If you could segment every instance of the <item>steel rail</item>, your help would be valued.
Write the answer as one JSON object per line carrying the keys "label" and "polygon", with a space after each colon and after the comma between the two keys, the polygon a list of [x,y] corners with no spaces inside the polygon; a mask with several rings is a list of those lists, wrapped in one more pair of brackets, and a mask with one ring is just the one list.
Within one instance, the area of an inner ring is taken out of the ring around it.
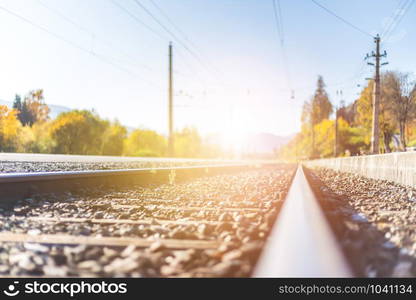
{"label": "steel rail", "polygon": [[147,168],[129,169],[94,170],[68,171],[35,172],[19,173],[0,173],[0,183],[30,182],[37,181],[70,179],[77,178],[89,178],[107,176],[130,176],[154,173],[176,172],[197,170],[204,169],[219,169],[240,167],[249,165],[245,164],[222,164],[220,165],[200,165],[196,166],[174,167]]}
{"label": "steel rail", "polygon": [[302,166],[299,166],[288,194],[277,220],[266,243],[265,247],[258,261],[253,274],[254,277],[351,277],[352,273],[333,233],[305,176]]}
{"label": "steel rail", "polygon": [[24,233],[0,232],[0,243],[34,243],[56,245],[78,245],[101,246],[118,246],[125,247],[131,245],[142,248],[147,248],[156,242],[160,243],[165,247],[171,249],[186,249],[190,248],[195,249],[216,249],[221,244],[217,241],[205,240],[163,239],[148,239],[133,237],[113,237],[91,236],[78,236],[63,234],[50,234],[32,235]]}
{"label": "steel rail", "polygon": [[37,193],[57,192],[78,190],[84,188],[111,186],[127,186],[135,184],[157,184],[177,182],[186,179],[200,176],[248,170],[259,167],[259,165],[248,163],[241,163],[237,164],[221,164],[175,167],[147,168],[135,169],[99,170],[77,171],[32,172],[26,173],[4,173],[0,174],[0,205],[8,206],[23,198],[29,197]]}

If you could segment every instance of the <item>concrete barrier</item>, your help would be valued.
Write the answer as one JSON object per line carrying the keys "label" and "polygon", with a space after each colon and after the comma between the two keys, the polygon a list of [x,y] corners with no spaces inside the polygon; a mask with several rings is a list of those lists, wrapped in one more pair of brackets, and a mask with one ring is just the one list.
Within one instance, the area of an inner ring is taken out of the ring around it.
{"label": "concrete barrier", "polygon": [[326,159],[321,159],[304,162],[304,165],[311,168],[318,167],[322,167],[332,169],[339,171],[352,173],[375,179],[378,179],[392,181],[404,185],[416,187],[416,152],[402,152],[398,153],[393,153],[376,155],[360,156]]}

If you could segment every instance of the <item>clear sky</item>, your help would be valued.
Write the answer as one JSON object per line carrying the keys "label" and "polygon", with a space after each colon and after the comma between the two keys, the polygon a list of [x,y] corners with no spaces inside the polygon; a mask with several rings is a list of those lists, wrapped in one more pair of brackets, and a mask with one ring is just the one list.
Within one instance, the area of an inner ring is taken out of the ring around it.
{"label": "clear sky", "polygon": [[[150,0],[138,1],[144,6],[190,49],[192,54],[173,38],[133,0],[0,0],[0,99],[12,101],[16,93],[24,95],[31,89],[44,88],[46,102],[76,108],[94,109],[103,117],[120,120],[126,126],[151,128],[165,133],[167,128],[167,96],[168,44],[172,39],[174,48],[175,116],[175,128],[180,128],[187,125],[197,126],[204,134],[224,131],[242,134],[253,132],[268,132],[280,135],[290,134],[298,130],[302,103],[312,95],[318,74],[323,75],[332,102],[340,101],[335,92],[341,88],[347,104],[355,99],[360,89],[356,85],[365,83],[364,78],[371,75],[372,69],[363,63],[363,57],[375,46],[372,38],[352,28],[314,4],[311,0],[280,0],[287,66],[283,64],[281,47],[274,17],[272,0],[153,0],[174,24],[175,28]],[[397,9],[405,0],[318,0],[324,5],[356,26],[372,34],[381,33],[394,15],[402,12]],[[413,6],[382,46],[388,52],[389,70],[416,71],[416,37],[414,31],[416,24],[416,5]],[[291,99],[291,88],[296,98]]]}

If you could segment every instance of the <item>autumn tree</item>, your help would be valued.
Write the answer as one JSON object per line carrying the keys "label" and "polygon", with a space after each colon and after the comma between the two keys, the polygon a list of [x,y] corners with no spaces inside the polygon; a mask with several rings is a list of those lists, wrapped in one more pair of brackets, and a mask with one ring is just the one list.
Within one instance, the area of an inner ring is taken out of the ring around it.
{"label": "autumn tree", "polygon": [[[373,114],[373,102],[374,82],[371,80],[365,88],[362,91],[359,98],[356,101],[357,109],[357,113],[355,119],[355,124],[359,127],[364,129],[364,137],[366,143],[370,141],[371,137],[372,124]],[[389,107],[389,102],[388,98],[385,93],[382,92],[382,95],[379,108],[380,108],[379,115],[379,126],[382,137],[379,141],[383,143],[385,153],[386,152],[391,152],[390,144],[395,130],[395,125]],[[385,77],[384,73],[381,77],[383,82]],[[381,89],[384,90],[383,84]]]}
{"label": "autumn tree", "polygon": [[402,150],[406,149],[407,140],[406,135],[406,129],[410,121],[414,118],[416,111],[416,85],[414,80],[412,80],[409,73],[394,72],[386,72],[383,78],[382,90],[385,100],[387,108],[390,110],[392,117],[397,125],[400,135],[400,146]]}
{"label": "autumn tree", "polygon": [[303,107],[302,114],[302,123],[310,125],[311,129],[312,138],[311,139],[311,157],[315,157],[317,155],[315,145],[315,126],[320,123],[324,120],[328,119],[332,112],[333,108],[327,93],[325,89],[325,84],[322,76],[318,76],[317,87],[314,95],[309,102],[305,102]]}
{"label": "autumn tree", "polygon": [[6,105],[0,105],[0,151],[12,152],[17,150],[18,146],[18,140],[19,130],[21,125],[17,117],[17,111],[13,109],[9,109]]}
{"label": "autumn tree", "polygon": [[55,144],[54,151],[55,153],[68,154],[76,154],[93,155],[100,154],[103,143],[103,134],[107,128],[106,123],[98,117],[95,113],[84,110],[73,110],[73,111],[62,113],[52,122],[50,132],[52,138]]}
{"label": "autumn tree", "polygon": [[345,104],[342,100],[338,109],[338,116],[339,118],[343,118],[350,126],[353,126],[354,124],[354,119],[357,112],[357,106],[355,101],[352,103],[348,105],[345,105]]}
{"label": "autumn tree", "polygon": [[180,157],[188,157],[190,158],[195,157],[199,157],[201,154],[202,144],[202,140],[196,129],[192,127],[186,127],[179,132],[175,132],[174,136],[175,144],[175,156]]}
{"label": "autumn tree", "polygon": [[19,112],[22,110],[22,105],[21,96],[17,94],[16,93],[15,98],[13,104],[13,109],[14,109]]}
{"label": "autumn tree", "polygon": [[167,144],[166,138],[159,134],[155,131],[146,129],[137,129],[132,131],[128,137],[125,142],[124,151],[124,155],[133,156],[151,156],[155,157],[164,156],[166,152]]}
{"label": "autumn tree", "polygon": [[123,154],[124,146],[124,141],[127,136],[127,129],[123,126],[117,121],[113,123],[109,123],[106,127],[107,127],[103,135],[103,143],[102,147],[101,154],[105,155],[109,155],[118,156]]}
{"label": "autumn tree", "polygon": [[48,120],[50,110],[48,106],[44,102],[43,89],[35,90],[29,92],[22,103],[20,95],[16,95],[14,101],[13,106],[18,112],[18,117],[23,126],[27,126],[25,125],[32,126],[36,122],[43,122]]}
{"label": "autumn tree", "polygon": [[29,119],[29,113],[28,113],[26,104],[24,102],[23,103],[20,95],[16,94],[15,97],[13,104],[13,109],[15,109],[16,110],[19,121],[24,125],[26,125],[27,121],[25,121]]}
{"label": "autumn tree", "polygon": [[55,144],[50,134],[51,122],[37,122],[31,126],[24,126],[21,128],[19,141],[20,145],[21,152],[40,153],[54,153]]}

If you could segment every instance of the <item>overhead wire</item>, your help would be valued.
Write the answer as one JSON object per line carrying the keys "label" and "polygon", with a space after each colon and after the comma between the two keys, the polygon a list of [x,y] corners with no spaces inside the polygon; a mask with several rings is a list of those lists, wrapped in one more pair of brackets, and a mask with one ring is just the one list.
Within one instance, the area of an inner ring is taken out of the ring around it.
{"label": "overhead wire", "polygon": [[[198,55],[194,52],[183,42],[170,30],[166,26],[148,9],[142,4],[138,1],[133,0],[135,4],[139,6],[143,10],[169,35],[183,48],[209,72],[212,72],[209,68],[201,59]],[[144,26],[150,31],[157,35],[161,39],[165,41],[169,41],[169,37],[167,37],[145,23],[135,15],[135,14],[125,7],[121,5],[115,0],[110,0],[113,4],[134,20],[139,24]],[[179,54],[180,60],[184,62],[186,67],[190,66],[185,57],[177,48],[175,52]],[[202,81],[201,77],[193,69],[189,68],[194,76],[191,78],[195,78],[201,81],[201,83],[205,88],[206,83]],[[166,15],[168,14],[164,13],[165,16],[169,18],[170,22],[174,22]],[[218,80],[218,75],[215,75],[215,79]],[[158,10],[161,11],[161,9],[158,5]],[[174,26],[179,29],[177,25]],[[181,75],[185,75],[186,76],[183,72]],[[178,73],[176,69],[174,71]]]}
{"label": "overhead wire", "polygon": [[[209,72],[212,73],[212,71],[208,65],[202,60],[200,56],[191,49],[182,40],[178,38],[176,34],[174,33],[161,22],[154,14],[139,1],[137,0],[133,0],[135,4],[145,11],[155,22],[161,26],[164,31],[168,33],[173,39],[175,41],[181,46],[196,60]],[[217,78],[218,74],[214,74],[214,78],[219,79]]]}
{"label": "overhead wire", "polygon": [[[125,7],[121,5],[115,0],[110,0],[110,1],[113,5],[117,7],[135,21],[139,24],[143,26],[158,37],[164,41],[168,41],[170,37],[168,37],[163,34],[162,34],[156,30],[145,23],[140,19],[133,13],[128,9]],[[183,55],[176,48],[175,52],[179,54],[179,55],[183,57]],[[189,64],[187,64],[186,59],[182,59],[185,61],[185,64],[188,68]],[[180,74],[186,77],[187,76],[183,73]],[[178,71],[174,69],[174,72],[178,73]],[[191,70],[192,71],[190,72],[195,74],[195,72]],[[199,75],[195,77],[199,78]]]}
{"label": "overhead wire", "polygon": [[390,19],[392,20],[388,26],[387,25],[381,36],[384,40],[388,40],[391,36],[395,29],[401,22],[414,3],[416,1],[414,0],[405,0],[407,1],[403,1],[402,5],[397,8],[393,13],[394,16]]}
{"label": "overhead wire", "polygon": [[155,1],[151,0],[150,1],[150,2],[159,12],[172,26],[179,34],[181,34],[184,39],[190,44],[194,47],[196,47],[191,40],[189,40],[187,36],[176,24],[169,16]]}
{"label": "overhead wire", "polygon": [[374,37],[373,35],[366,31],[353,24],[337,14],[333,12],[333,11],[319,3],[319,2],[315,0],[311,0],[313,3],[321,8],[344,23],[348,25],[352,28],[360,32],[365,35],[372,37]]}
{"label": "overhead wire", "polygon": [[[97,36],[96,34],[91,31],[87,28],[81,25],[58,10],[53,8],[39,0],[36,1],[45,8],[80,30],[84,32],[93,38],[97,39]],[[142,68],[149,70],[154,70],[151,67],[141,63],[136,62],[136,59],[128,53],[122,50],[117,50],[117,52],[120,51],[129,59],[128,62]],[[196,72],[193,70],[194,76],[181,72],[177,70],[174,70],[174,73],[180,76],[190,78],[195,78]],[[113,49],[115,48],[113,43],[110,42],[101,38],[98,39],[98,40],[109,47]],[[117,6],[124,11],[124,9],[128,12],[124,7],[117,5],[118,3],[115,2],[116,6]],[[154,33],[157,31],[149,26],[146,28],[149,29]],[[162,12],[161,8],[154,2],[152,3]],[[165,14],[163,15],[167,18],[169,18],[170,23],[174,24],[172,20]],[[113,57],[113,59],[122,62],[122,60],[118,58]],[[206,88],[206,83],[201,81],[201,84]],[[176,26],[174,27],[178,30],[181,30]],[[200,80],[199,74],[196,78]],[[135,17],[132,13],[131,17]],[[144,23],[139,23],[142,25]],[[182,57],[184,56],[180,54]]]}
{"label": "overhead wire", "polygon": [[132,72],[129,69],[115,63],[110,59],[104,56],[94,52],[68,39],[63,36],[52,31],[45,27],[40,25],[21,15],[7,8],[0,6],[0,10],[8,14],[13,16],[18,19],[50,35],[59,40],[60,40],[73,47],[94,57],[99,60],[131,76],[135,77],[139,77],[145,82],[152,85],[159,87],[158,85]]}
{"label": "overhead wire", "polygon": [[134,20],[138,23],[163,40],[166,41],[168,38],[159,32],[148,25],[140,19],[134,14],[129,11],[128,9],[121,5],[116,1],[114,0],[110,0],[113,5],[117,7]]}
{"label": "overhead wire", "polygon": [[409,0],[401,0],[398,5],[396,9],[393,10],[392,15],[388,18],[383,30],[381,34],[381,38],[382,36],[383,38],[393,25],[396,20],[397,16],[398,18],[399,13],[402,8],[407,2]]}
{"label": "overhead wire", "polygon": [[285,37],[284,32],[282,12],[279,0],[272,0],[274,16],[276,28],[281,49],[281,57],[283,65],[285,72],[286,79],[288,87],[291,93],[291,98],[294,99],[294,90],[292,89],[292,85],[290,72],[288,64],[288,59],[286,51],[285,42]]}
{"label": "overhead wire", "polygon": [[[37,0],[38,3],[46,9],[59,17],[67,22],[85,33],[91,37],[92,39],[100,41],[103,44],[112,49],[115,49],[115,45],[111,42],[107,40],[97,36],[96,34],[85,27],[76,22],[72,19],[67,16],[63,13],[56,9],[46,4],[42,1],[41,0]],[[123,50],[118,48],[116,52],[121,52],[129,59],[129,63],[133,64],[137,66],[148,70],[152,70],[153,69],[149,66],[142,63],[137,62],[135,58],[130,54],[127,52]],[[115,58],[114,58],[112,58],[120,61],[122,60]]]}
{"label": "overhead wire", "polygon": [[[182,37],[184,40],[198,52],[199,52],[201,56],[203,56],[204,60],[208,62],[209,62],[209,60],[202,52],[196,44],[186,35],[184,31],[180,29],[180,28],[166,12],[153,0],[149,0],[150,2],[159,12],[168,22]],[[217,68],[210,63],[210,68],[214,70],[217,74],[221,73]],[[185,58],[182,54],[182,58],[185,59]]]}

